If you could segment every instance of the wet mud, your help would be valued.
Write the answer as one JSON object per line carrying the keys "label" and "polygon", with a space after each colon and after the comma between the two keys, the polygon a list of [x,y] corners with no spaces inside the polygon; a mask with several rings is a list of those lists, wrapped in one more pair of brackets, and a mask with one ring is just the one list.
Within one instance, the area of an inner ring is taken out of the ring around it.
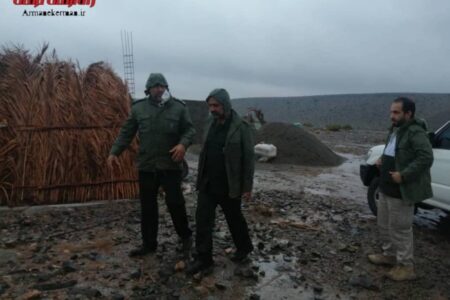
{"label": "wet mud", "polygon": [[[189,263],[179,250],[180,246],[162,198],[160,201],[160,220],[159,243],[157,253],[140,258],[128,258],[128,252],[140,243],[139,202],[134,200],[51,207],[0,208],[0,299],[448,299],[450,295],[450,249],[449,216],[441,210],[419,210],[414,220],[416,270],[418,277],[416,281],[398,283],[390,281],[383,275],[390,269],[371,265],[367,260],[367,254],[378,251],[376,220],[366,204],[366,189],[360,181],[358,171],[364,155],[370,145],[376,144],[380,134],[375,133],[372,138],[365,133],[360,148],[347,152],[341,145],[347,143],[349,148],[361,138],[356,132],[347,138],[344,131],[327,137],[321,136],[327,144],[347,160],[339,167],[308,167],[287,165],[257,164],[253,200],[243,203],[243,210],[248,222],[255,249],[246,263],[236,264],[229,259],[235,249],[222,212],[218,208],[214,237],[214,252],[215,266],[211,274],[186,275],[185,268]],[[196,195],[193,191],[185,196],[191,226],[195,229],[194,219]],[[188,183],[192,188],[196,173],[196,156],[191,153],[188,157],[190,168]]]}

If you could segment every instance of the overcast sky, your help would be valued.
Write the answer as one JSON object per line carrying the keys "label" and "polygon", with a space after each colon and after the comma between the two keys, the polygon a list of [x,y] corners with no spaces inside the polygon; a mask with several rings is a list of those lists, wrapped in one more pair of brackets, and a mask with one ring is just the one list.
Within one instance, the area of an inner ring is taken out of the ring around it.
{"label": "overcast sky", "polygon": [[34,52],[45,42],[49,42],[51,48],[55,48],[60,58],[69,58],[79,61],[83,67],[100,60],[109,62],[119,75],[123,76],[122,52],[120,30],[125,29],[133,33],[135,62],[136,97],[143,95],[145,82],[150,72],[161,72],[165,74],[174,95],[186,99],[203,99],[215,87],[227,88],[233,98],[265,96],[296,96],[343,93],[402,92],[450,92],[450,1],[446,0],[325,0],[171,0],[149,1],[127,0],[97,0],[94,8],[86,8],[86,17],[22,17],[23,10],[68,9],[64,7],[41,6],[37,8],[13,5],[13,0],[0,0],[0,41],[3,45],[21,44]]}

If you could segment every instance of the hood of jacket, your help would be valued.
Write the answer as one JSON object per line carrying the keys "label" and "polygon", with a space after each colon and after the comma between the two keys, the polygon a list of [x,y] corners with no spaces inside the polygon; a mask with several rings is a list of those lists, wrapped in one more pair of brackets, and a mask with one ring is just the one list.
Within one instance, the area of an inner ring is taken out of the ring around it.
{"label": "hood of jacket", "polygon": [[210,93],[206,99],[207,102],[211,97],[212,97],[218,101],[219,103],[223,105],[225,115],[228,117],[231,113],[232,107],[229,94],[228,93],[225,89],[221,88],[216,88]]}
{"label": "hood of jacket", "polygon": [[[415,118],[413,118],[407,121],[398,128],[399,131],[403,131],[408,128],[412,126],[417,126],[426,131],[428,130],[428,127],[426,121],[423,119]],[[394,128],[393,126],[392,129]]]}
{"label": "hood of jacket", "polygon": [[158,85],[168,87],[168,84],[163,74],[159,73],[152,73],[150,74],[145,86],[147,90]]}

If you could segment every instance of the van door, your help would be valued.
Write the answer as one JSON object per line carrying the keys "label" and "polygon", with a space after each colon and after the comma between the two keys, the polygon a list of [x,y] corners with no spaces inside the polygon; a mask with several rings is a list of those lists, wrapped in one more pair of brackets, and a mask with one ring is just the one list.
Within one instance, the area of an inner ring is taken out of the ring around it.
{"label": "van door", "polygon": [[450,123],[448,123],[438,131],[435,137],[433,148],[434,158],[434,162],[431,170],[433,194],[434,194],[433,199],[430,199],[433,205],[450,211]]}

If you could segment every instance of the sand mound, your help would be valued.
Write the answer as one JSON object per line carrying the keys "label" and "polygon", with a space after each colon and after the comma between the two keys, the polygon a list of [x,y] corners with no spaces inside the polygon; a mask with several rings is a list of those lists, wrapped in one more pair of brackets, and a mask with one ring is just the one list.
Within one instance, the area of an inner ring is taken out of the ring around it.
{"label": "sand mound", "polygon": [[277,148],[277,156],[273,161],[274,163],[291,164],[314,166],[336,166],[343,162],[343,158],[336,154],[329,148],[319,140],[316,136],[304,129],[300,128],[288,123],[268,123],[259,130],[256,138],[256,142],[263,142],[275,145]]}

